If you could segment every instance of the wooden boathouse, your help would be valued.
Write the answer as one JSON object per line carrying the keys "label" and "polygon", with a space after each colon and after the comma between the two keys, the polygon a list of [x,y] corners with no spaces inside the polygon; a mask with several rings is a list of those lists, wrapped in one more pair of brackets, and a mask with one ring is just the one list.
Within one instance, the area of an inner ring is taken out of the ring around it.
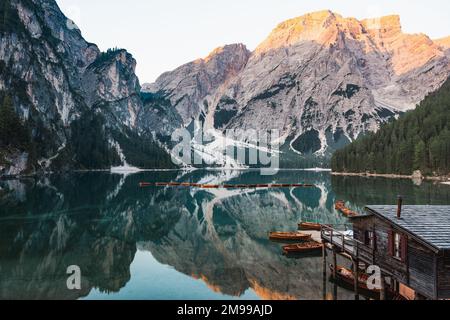
{"label": "wooden boathouse", "polygon": [[[358,295],[358,285],[356,280],[361,272],[365,272],[368,266],[378,266],[381,271],[381,279],[380,298],[385,300],[387,291],[400,295],[409,299],[450,299],[450,206],[403,206],[400,198],[397,206],[369,206],[365,208],[366,214],[350,218],[353,230],[352,236],[329,227],[322,227],[321,237],[325,247],[333,251],[333,265],[336,266],[336,254],[348,258],[352,262],[355,282],[354,292]],[[326,265],[326,256],[327,250],[324,249],[324,265]]]}

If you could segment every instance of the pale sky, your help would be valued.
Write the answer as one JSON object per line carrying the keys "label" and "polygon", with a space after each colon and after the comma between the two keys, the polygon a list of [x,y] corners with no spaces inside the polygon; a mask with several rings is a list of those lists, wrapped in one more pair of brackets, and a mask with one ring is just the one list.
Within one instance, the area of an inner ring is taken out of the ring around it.
{"label": "pale sky", "polygon": [[185,63],[205,56],[217,47],[233,43],[244,43],[251,51],[264,40],[278,23],[313,11],[328,9],[347,17],[354,17],[360,19],[392,14],[399,14],[402,20],[403,30],[409,33],[424,33],[435,39],[450,35],[450,1],[446,0],[263,0],[56,0],[63,12],[79,26],[86,40],[95,43],[103,50],[113,47],[125,48],[137,59],[137,72],[141,83],[152,82],[162,73],[173,69]]}

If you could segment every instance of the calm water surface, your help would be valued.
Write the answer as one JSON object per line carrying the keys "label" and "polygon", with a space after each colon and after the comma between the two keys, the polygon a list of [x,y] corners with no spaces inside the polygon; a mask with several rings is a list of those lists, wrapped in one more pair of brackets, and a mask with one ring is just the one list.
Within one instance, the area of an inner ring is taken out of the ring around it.
{"label": "calm water surface", "polygon": [[[83,173],[51,176],[38,180],[0,182],[0,299],[317,299],[330,298],[333,286],[322,278],[322,257],[291,259],[281,255],[281,245],[269,242],[267,236],[269,231],[295,231],[299,221],[312,221],[345,226],[349,222],[333,209],[335,199],[346,199],[351,208],[361,211],[367,204],[395,204],[397,194],[403,194],[406,204],[450,204],[450,187],[426,182],[418,185],[409,180],[392,180],[379,178],[333,177],[326,172],[282,171],[275,176],[260,176],[259,171],[198,171],[187,173],[174,171],[170,172],[146,172],[126,176],[107,173]],[[187,188],[138,188],[140,181],[157,182],[174,181],[204,183],[312,183],[317,187],[306,189],[234,190],[203,190]],[[82,274],[81,290],[73,291],[66,289],[67,269],[71,265],[80,266]],[[339,287],[337,299],[354,299],[353,293]]]}

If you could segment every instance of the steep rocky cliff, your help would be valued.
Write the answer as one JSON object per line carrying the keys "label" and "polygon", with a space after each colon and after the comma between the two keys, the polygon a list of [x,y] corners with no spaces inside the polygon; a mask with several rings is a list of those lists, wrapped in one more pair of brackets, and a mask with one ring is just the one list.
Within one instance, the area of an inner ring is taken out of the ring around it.
{"label": "steep rocky cliff", "polygon": [[[326,165],[331,153],[352,141],[365,132],[378,130],[380,125],[400,113],[413,108],[429,93],[440,87],[450,73],[450,64],[444,48],[445,41],[434,42],[424,34],[411,35],[403,33],[398,15],[359,21],[353,18],[345,18],[329,11],[321,11],[286,21],[277,26],[265,41],[250,55],[240,52],[240,60],[226,59],[235,63],[235,67],[226,67],[234,71],[219,86],[209,85],[210,82],[198,81],[199,68],[194,66],[205,64],[204,60],[193,62],[163,75],[154,84],[146,86],[146,90],[155,93],[167,92],[186,126],[194,118],[204,118],[208,128],[214,128],[220,132],[226,129],[279,129],[283,138],[282,157],[285,165],[294,166],[317,163]],[[219,57],[222,51],[211,54]]]}
{"label": "steep rocky cliff", "polygon": [[239,74],[245,66],[251,54],[243,44],[234,44],[218,48],[213,51],[206,58],[197,60],[182,66],[171,72],[165,73],[159,77],[155,83],[144,85],[143,92],[152,92],[168,100],[180,115],[185,125],[188,125],[193,119],[197,119],[200,114],[207,112],[208,108],[208,96],[221,90],[224,85],[228,84],[228,81]]}
{"label": "steep rocky cliff", "polygon": [[[64,16],[54,0],[4,0],[0,7],[0,95],[12,97],[14,108],[29,131],[30,145],[25,148],[18,148],[3,141],[0,154],[0,166],[4,174],[15,174],[40,170],[57,170],[69,168],[91,169],[108,168],[114,165],[128,164],[149,167],[158,166],[157,157],[163,162],[169,162],[161,158],[168,157],[150,138],[138,134],[137,117],[142,108],[139,82],[134,72],[136,63],[132,56],[124,50],[111,50],[102,54],[97,46],[84,40],[80,31],[73,22]],[[26,158],[18,169],[15,159]]]}
{"label": "steep rocky cliff", "polygon": [[436,43],[441,46],[442,49],[445,50],[446,53],[449,57],[450,55],[450,37],[446,37],[441,39],[435,40]]}

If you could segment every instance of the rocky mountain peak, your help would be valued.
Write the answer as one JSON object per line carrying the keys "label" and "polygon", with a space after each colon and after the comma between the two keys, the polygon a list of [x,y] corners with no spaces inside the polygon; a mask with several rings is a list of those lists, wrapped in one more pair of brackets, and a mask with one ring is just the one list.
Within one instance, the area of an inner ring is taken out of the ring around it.
{"label": "rocky mountain peak", "polygon": [[410,72],[424,65],[434,58],[445,56],[441,46],[450,45],[448,39],[441,40],[441,44],[434,43],[426,34],[409,34],[403,33],[400,16],[396,15],[360,20],[353,18],[346,18],[330,11],[319,11],[288,20],[278,25],[269,36],[255,51],[255,55],[259,56],[270,51],[299,46],[308,43],[325,47],[337,45],[339,49],[359,50],[367,54],[371,52],[378,52],[385,55],[397,76]]}
{"label": "rocky mountain peak", "polygon": [[157,94],[158,96],[171,102],[181,116],[186,125],[198,117],[201,112],[208,108],[205,104],[205,98],[238,74],[246,65],[252,53],[242,44],[232,44],[217,48],[210,53],[206,58],[193,61],[182,66],[172,71],[163,74],[152,84],[144,84],[142,90],[147,93]]}
{"label": "rocky mountain peak", "polygon": [[141,105],[139,94],[141,89],[138,78],[135,73],[136,61],[130,53],[123,49],[111,49],[103,53],[87,68],[83,78],[83,84],[89,106],[96,106],[100,104],[109,104],[110,108],[114,111],[115,116],[120,119],[121,123],[133,128],[136,126],[137,115],[140,111]]}
{"label": "rocky mountain peak", "polygon": [[446,50],[450,49],[450,35],[449,37],[438,39],[434,41],[437,44],[442,48]]}
{"label": "rocky mountain peak", "polygon": [[257,48],[256,52],[261,53],[282,47],[288,47],[306,41],[313,41],[319,44],[324,45],[334,44],[341,39],[342,34],[349,38],[359,40],[363,40],[371,33],[379,37],[391,37],[402,32],[400,17],[397,15],[387,16],[379,18],[368,19],[360,21],[354,18],[346,17],[328,10],[311,13],[280,23],[272,32],[266,40]]}
{"label": "rocky mountain peak", "polygon": [[335,34],[333,26],[335,27],[338,20],[344,19],[340,16],[330,11],[319,11],[288,20],[281,23],[276,27],[265,41],[259,45],[255,52],[257,55],[268,51],[282,47],[286,47],[302,41],[316,41],[323,44],[331,42],[335,40]]}
{"label": "rocky mountain peak", "polygon": [[245,59],[250,53],[250,52],[246,47],[244,44],[239,43],[237,44],[232,44],[219,47],[213,50],[206,58],[202,59],[203,63],[207,63],[214,60],[214,59],[218,59],[230,57],[241,57]]}
{"label": "rocky mountain peak", "polygon": [[392,34],[401,33],[402,31],[401,19],[399,15],[391,15],[387,16],[376,18],[365,19],[361,21],[362,25],[368,30],[375,30],[381,32],[381,34],[385,34],[390,33]]}

